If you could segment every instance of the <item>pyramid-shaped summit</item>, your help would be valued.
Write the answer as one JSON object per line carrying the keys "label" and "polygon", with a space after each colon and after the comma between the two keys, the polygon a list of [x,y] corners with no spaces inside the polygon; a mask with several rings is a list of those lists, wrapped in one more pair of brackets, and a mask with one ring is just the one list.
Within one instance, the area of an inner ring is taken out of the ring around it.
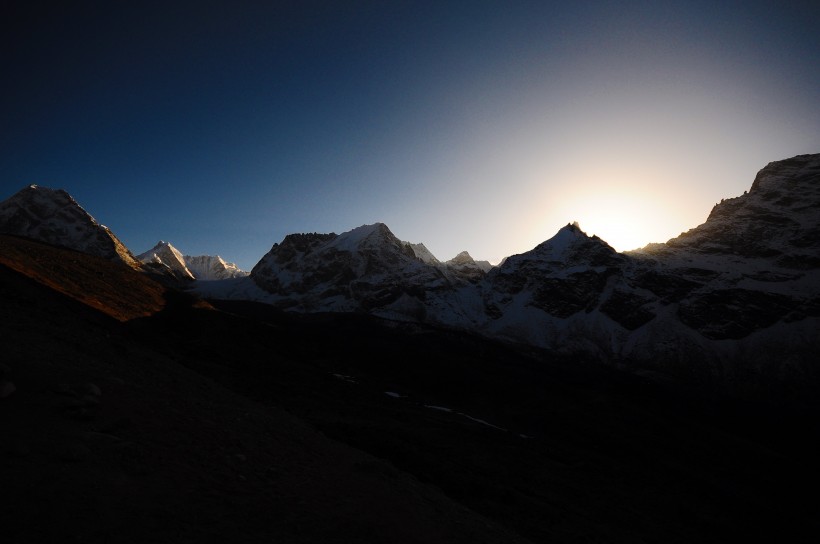
{"label": "pyramid-shaped summit", "polygon": [[168,271],[179,278],[194,280],[194,276],[187,266],[184,256],[172,245],[168,242],[160,240],[153,248],[137,256],[141,263],[157,265],[168,269]]}
{"label": "pyramid-shaped summit", "polygon": [[50,244],[83,252],[123,263],[133,268],[140,268],[140,263],[113,233],[106,227],[100,224],[89,214],[65,190],[48,188],[31,184],[0,204],[0,232],[29,238]]}
{"label": "pyramid-shaped summit", "polygon": [[554,236],[525,253],[508,257],[500,267],[505,270],[527,265],[532,266],[546,267],[550,269],[565,268],[578,265],[589,266],[610,266],[618,264],[623,259],[610,245],[595,235],[589,236],[582,230],[577,222],[572,222],[561,228]]}

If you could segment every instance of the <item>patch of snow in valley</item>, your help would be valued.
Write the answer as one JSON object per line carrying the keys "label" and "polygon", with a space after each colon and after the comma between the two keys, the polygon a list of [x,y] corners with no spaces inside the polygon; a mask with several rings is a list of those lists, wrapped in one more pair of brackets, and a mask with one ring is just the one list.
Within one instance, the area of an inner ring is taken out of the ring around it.
{"label": "patch of snow in valley", "polygon": [[350,376],[338,373],[332,373],[332,375],[338,379],[349,383],[358,384],[359,382],[352,376]]}
{"label": "patch of snow in valley", "polygon": [[448,412],[453,412],[453,410],[449,408],[440,406],[432,405],[424,405],[425,408],[428,408],[441,411]]}

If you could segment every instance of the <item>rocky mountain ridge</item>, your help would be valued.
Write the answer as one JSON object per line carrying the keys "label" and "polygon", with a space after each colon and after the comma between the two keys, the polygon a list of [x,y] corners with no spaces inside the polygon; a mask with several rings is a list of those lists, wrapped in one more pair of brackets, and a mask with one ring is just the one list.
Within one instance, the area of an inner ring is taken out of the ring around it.
{"label": "rocky mountain ridge", "polygon": [[[586,235],[576,223],[565,226],[551,239],[522,254],[510,256],[501,265],[485,272],[465,252],[446,264],[418,257],[412,245],[403,244],[382,224],[364,226],[342,235],[315,235],[297,251],[289,249],[296,238],[289,237],[262,259],[249,277],[264,293],[233,292],[232,298],[252,298],[294,311],[359,311],[390,318],[424,322],[477,331],[487,336],[568,352],[585,352],[617,364],[627,360],[638,370],[683,372],[693,378],[739,382],[759,379],[763,368],[778,375],[809,372],[806,354],[819,346],[810,331],[817,329],[820,312],[820,155],[804,155],[766,165],[745,195],[723,201],[714,208],[705,223],[663,244],[651,244],[641,250],[620,254],[598,237]],[[219,298],[220,293],[204,291],[205,295]]]}
{"label": "rocky mountain ridge", "polygon": [[428,264],[417,258],[410,245],[402,242],[382,223],[357,228],[345,233],[288,235],[271,249],[251,271],[250,280],[270,295],[266,301],[285,309],[300,311],[363,311],[376,310],[384,314],[413,317],[420,320],[424,319],[424,301],[437,292],[446,293],[452,288],[451,279],[437,266]]}
{"label": "rocky mountain ridge", "polygon": [[816,414],[739,404],[740,418],[717,402],[700,405],[661,386],[585,359],[514,346],[468,333],[350,313],[306,315],[243,301],[218,301],[211,308],[148,275],[107,260],[16,236],[0,235],[0,296],[4,357],[0,366],[0,481],[4,483],[0,519],[9,542],[80,541],[167,542],[224,541],[453,543],[603,541],[724,542],[774,536],[798,543],[794,535],[816,534],[817,520],[811,507],[816,488]]}
{"label": "rocky mountain ridge", "polygon": [[[577,223],[564,226],[555,236],[527,252],[506,258],[497,268],[474,260],[466,251],[442,263],[423,245],[400,241],[385,224],[365,225],[341,234],[291,234],[273,246],[245,278],[219,258],[190,258],[164,242],[139,257],[146,262],[155,262],[182,277],[220,280],[195,283],[194,289],[206,298],[261,301],[287,311],[367,313],[379,317],[468,330],[493,338],[565,352],[588,354],[639,372],[670,372],[696,379],[740,383],[811,373],[808,354],[819,348],[815,332],[820,322],[820,155],[803,155],[769,164],[759,172],[747,194],[717,203],[705,223],[663,244],[651,244],[640,250],[619,254],[599,237],[586,235]],[[114,258],[130,254],[107,229],[97,224],[66,192],[30,187],[0,205],[0,230]]]}

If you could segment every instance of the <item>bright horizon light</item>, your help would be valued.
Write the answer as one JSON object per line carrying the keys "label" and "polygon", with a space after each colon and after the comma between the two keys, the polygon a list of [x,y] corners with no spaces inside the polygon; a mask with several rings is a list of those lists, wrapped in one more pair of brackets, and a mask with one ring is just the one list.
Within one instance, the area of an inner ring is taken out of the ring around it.
{"label": "bright horizon light", "polygon": [[569,198],[561,207],[565,209],[564,214],[572,217],[571,221],[577,221],[581,229],[590,236],[595,235],[602,239],[619,252],[642,248],[650,243],[664,242],[678,235],[683,231],[697,226],[699,222],[688,224],[684,227],[678,225],[686,224],[670,198],[652,192],[627,187],[612,186],[601,192],[588,193]]}
{"label": "bright horizon light", "polygon": [[474,259],[494,261],[531,250],[573,221],[621,251],[663,242],[703,223],[715,202],[743,194],[766,163],[817,151],[820,140],[820,39],[817,32],[820,10],[797,4],[744,3],[744,9],[715,3],[506,3],[461,3],[444,1],[426,4],[391,2],[355,7],[339,2],[318,8],[310,3],[251,2],[236,10],[208,4],[191,17],[186,9],[118,5],[109,10],[34,10],[6,36],[15,46],[5,67],[0,156],[2,199],[31,183],[65,189],[137,254],[163,239],[187,254],[218,254],[248,271],[288,233],[342,232],[381,220],[401,239],[425,244],[441,261],[467,250]]}
{"label": "bright horizon light", "polygon": [[535,243],[551,238],[557,229],[568,223],[576,222],[588,236],[596,235],[619,252],[642,248],[650,243],[662,243],[702,223],[709,211],[708,204],[698,201],[702,195],[693,195],[683,189],[687,185],[659,160],[656,164],[643,158],[631,159],[609,157],[593,162],[567,161],[574,166],[561,169],[551,175],[559,179],[561,183],[551,183],[542,198],[545,203],[539,216],[540,220],[533,221],[529,238]]}
{"label": "bright horizon light", "polygon": [[576,214],[580,228],[590,236],[595,235],[602,239],[619,252],[641,248],[652,242],[665,242],[670,236],[661,233],[669,230],[658,226],[663,223],[663,210],[651,209],[658,206],[646,198],[633,195],[609,195],[604,198],[598,198],[588,203],[588,209]]}

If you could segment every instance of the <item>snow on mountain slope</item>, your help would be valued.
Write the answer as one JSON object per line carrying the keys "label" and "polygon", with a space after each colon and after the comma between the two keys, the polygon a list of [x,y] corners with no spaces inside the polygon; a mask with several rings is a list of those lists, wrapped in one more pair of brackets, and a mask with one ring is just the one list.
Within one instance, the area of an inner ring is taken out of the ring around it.
{"label": "snow on mountain slope", "polygon": [[480,269],[486,273],[487,273],[495,267],[488,261],[486,260],[476,260],[475,263]]}
{"label": "snow on mountain slope", "polygon": [[218,256],[188,256],[183,254],[168,242],[160,241],[155,247],[137,257],[144,264],[151,264],[162,267],[175,276],[182,279],[206,281],[223,280],[246,276],[250,273],[241,270],[233,263],[228,263]]}
{"label": "snow on mountain slope", "polygon": [[414,252],[415,256],[423,262],[429,264],[440,264],[440,262],[424,244],[422,243],[415,244],[407,242],[403,242],[404,244],[409,245]]}
{"label": "snow on mountain slope", "polygon": [[194,274],[190,271],[182,254],[173,246],[170,243],[160,240],[153,248],[137,256],[140,261],[145,264],[153,264],[164,268],[176,277],[191,280],[195,279]]}
{"label": "snow on mountain slope", "polygon": [[591,337],[573,334],[587,322],[592,329],[605,328],[603,334],[608,334],[608,319],[591,319],[590,315],[611,292],[613,283],[620,274],[626,259],[598,237],[588,237],[575,222],[560,229],[555,236],[528,252],[511,256],[491,271],[481,286],[488,319],[484,327],[488,334],[546,347],[580,349],[570,341],[572,336],[578,336],[577,340],[586,346],[583,350],[597,352],[607,349],[595,347],[597,332]]}
{"label": "snow on mountain slope", "polygon": [[140,263],[108,228],[100,224],[90,215],[65,191],[32,185],[23,189],[8,199],[0,203],[0,232],[21,236],[102,257],[114,261],[119,261],[133,268],[140,268]]}
{"label": "snow on mountain slope", "polygon": [[474,283],[479,281],[484,278],[488,270],[482,265],[475,261],[467,251],[462,251],[452,259],[445,262],[444,267],[452,274],[463,280]]}
{"label": "snow on mountain slope", "polygon": [[184,255],[184,260],[188,268],[196,279],[202,281],[214,281],[248,276],[249,272],[239,269],[236,264],[227,262],[218,255],[214,256],[205,255],[197,256]]}
{"label": "snow on mountain slope", "polygon": [[300,311],[364,311],[385,317],[436,322],[465,322],[458,300],[460,282],[447,276],[441,268],[419,260],[411,246],[401,241],[382,223],[358,227],[342,234],[305,234],[289,235],[279,244],[274,244],[271,250],[252,270],[251,277],[257,285],[272,295],[271,303],[285,309]]}
{"label": "snow on mountain slope", "polygon": [[748,194],[719,203],[704,224],[664,244],[652,244],[641,250],[618,254],[602,241],[588,237],[574,224],[563,228],[555,237],[524,254],[511,257],[490,273],[482,286],[489,321],[484,325],[485,334],[568,351],[587,351],[616,362],[623,360],[647,369],[686,374],[696,380],[716,380],[742,388],[742,384],[762,380],[761,376],[812,373],[809,354],[820,348],[816,334],[820,321],[820,155],[810,155],[773,163],[761,170]]}
{"label": "snow on mountain slope", "polygon": [[[679,314],[681,321],[710,338],[739,338],[783,319],[793,321],[801,316],[817,316],[820,296],[820,155],[803,155],[769,164],[759,172],[750,190],[742,196],[725,200],[715,206],[705,223],[664,244],[655,244],[631,253],[653,277],[644,278],[647,287],[669,299],[680,303]],[[669,278],[676,278],[686,296],[668,292]]]}
{"label": "snow on mountain slope", "polygon": [[787,160],[770,163],[758,173],[749,191],[742,196],[723,200],[714,207],[705,223],[663,244],[652,244],[634,253],[675,260],[679,254],[696,255],[729,255],[746,260],[761,258],[779,268],[798,269],[820,266],[820,182],[820,160],[817,155],[802,155]]}
{"label": "snow on mountain slope", "polygon": [[586,235],[576,223],[565,226],[552,238],[525,253],[511,256],[486,272],[465,252],[442,264],[422,246],[400,242],[383,223],[363,226],[343,234],[290,234],[254,267],[249,283],[234,279],[229,285],[207,287],[214,294],[265,301],[287,310],[366,312],[385,317],[423,321],[472,330],[488,336],[569,352],[586,352],[616,364],[629,360],[633,371],[683,374],[695,380],[717,380],[742,389],[744,383],[812,372],[809,361],[820,345],[820,218],[820,155],[806,155],[771,163],[761,170],[747,194],[718,203],[705,223],[664,244],[651,244],[644,249],[620,254],[600,238]]}
{"label": "snow on mountain slope", "polygon": [[462,252],[452,259],[443,263],[436,258],[423,243],[414,244],[407,242],[402,242],[411,248],[418,259],[425,263],[439,267],[448,274],[462,280],[474,282],[483,278],[486,273],[490,271],[493,267],[488,261],[475,261],[466,250]]}
{"label": "snow on mountain slope", "polygon": [[525,253],[508,257],[496,267],[483,267],[464,251],[448,262],[439,262],[423,245],[400,242],[383,223],[363,226],[343,234],[293,234],[274,246],[253,269],[251,276],[196,287],[205,296],[259,300],[287,310],[303,312],[325,311],[364,312],[388,318],[421,321],[474,331],[483,335],[569,353],[585,353],[647,375],[672,375],[741,392],[761,384],[795,383],[818,374],[811,364],[820,346],[820,226],[820,155],[806,155],[768,164],[758,174],[747,194],[718,203],[705,223],[663,244],[652,244],[640,250],[619,254],[602,239],[585,234],[578,224],[568,224],[548,240]]}

